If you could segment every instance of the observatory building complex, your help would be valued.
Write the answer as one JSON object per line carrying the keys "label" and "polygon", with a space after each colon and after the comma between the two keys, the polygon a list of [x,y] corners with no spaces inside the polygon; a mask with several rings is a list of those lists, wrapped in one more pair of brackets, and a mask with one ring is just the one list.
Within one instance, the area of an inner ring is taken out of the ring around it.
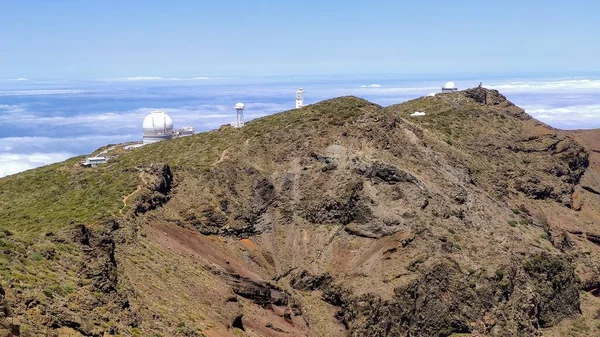
{"label": "observatory building complex", "polygon": [[[162,110],[153,110],[144,119],[142,124],[143,132],[142,142],[130,142],[121,146],[125,150],[129,150],[141,147],[145,145],[175,138],[189,136],[195,134],[195,129],[191,126],[185,126],[178,129],[174,129],[174,124],[172,119]],[[113,147],[103,151],[94,156],[88,157],[86,161],[79,163],[85,167],[95,167],[106,162],[111,159],[119,155],[110,155],[110,153],[116,146]],[[236,121],[229,125],[235,128],[241,128],[245,126],[244,116],[245,104],[240,102],[235,104],[236,116]],[[302,108],[304,105],[304,99],[303,98],[304,92],[303,88],[299,88],[296,92],[296,108]]]}
{"label": "observatory building complex", "polygon": [[173,138],[173,123],[171,119],[164,111],[156,110],[150,113],[143,121],[143,144],[153,143],[158,141],[165,140]]}
{"label": "observatory building complex", "polygon": [[174,131],[172,119],[163,111],[159,110],[154,110],[143,120],[143,144],[155,143],[159,141],[171,139],[175,137],[180,137],[194,134],[194,128],[190,126],[183,127],[180,130]]}
{"label": "observatory building complex", "polygon": [[458,90],[454,82],[450,81],[449,81],[442,87],[442,91],[443,93],[454,92],[458,91]]}

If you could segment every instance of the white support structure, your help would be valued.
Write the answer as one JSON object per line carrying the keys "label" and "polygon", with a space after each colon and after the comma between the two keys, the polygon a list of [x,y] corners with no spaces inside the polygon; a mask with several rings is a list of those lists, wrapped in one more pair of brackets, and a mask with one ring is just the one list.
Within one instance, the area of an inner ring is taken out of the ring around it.
{"label": "white support structure", "polygon": [[237,103],[235,106],[235,107],[237,114],[236,123],[233,127],[240,128],[244,126],[244,120],[243,113],[245,106],[243,103]]}
{"label": "white support structure", "polygon": [[304,92],[303,88],[299,88],[296,92],[296,109],[300,108],[304,106],[303,96]]}

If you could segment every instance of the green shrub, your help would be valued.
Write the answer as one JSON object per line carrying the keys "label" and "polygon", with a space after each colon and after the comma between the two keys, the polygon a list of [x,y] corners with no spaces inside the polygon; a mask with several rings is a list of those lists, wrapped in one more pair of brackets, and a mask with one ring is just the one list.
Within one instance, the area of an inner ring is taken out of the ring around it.
{"label": "green shrub", "polygon": [[38,252],[35,252],[31,254],[31,258],[36,261],[42,261],[44,258],[42,254]]}
{"label": "green shrub", "polygon": [[572,324],[572,330],[573,332],[577,332],[586,333],[590,331],[590,327],[588,326],[586,322],[585,317],[578,317]]}
{"label": "green shrub", "polygon": [[52,297],[53,295],[53,291],[50,289],[45,289],[44,288],[43,293],[46,297]]}
{"label": "green shrub", "polygon": [[497,269],[495,272],[497,280],[502,280],[504,277],[504,270],[502,269]]}
{"label": "green shrub", "polygon": [[72,285],[65,285],[63,288],[63,292],[66,294],[68,294],[72,293],[74,289]]}
{"label": "green shrub", "polygon": [[139,328],[133,327],[131,329],[131,334],[136,337],[141,336],[141,330]]}

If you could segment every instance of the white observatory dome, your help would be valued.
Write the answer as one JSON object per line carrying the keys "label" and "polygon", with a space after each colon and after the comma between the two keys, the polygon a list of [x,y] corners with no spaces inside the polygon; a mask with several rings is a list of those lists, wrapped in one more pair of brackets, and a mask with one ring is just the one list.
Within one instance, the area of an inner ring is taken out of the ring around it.
{"label": "white observatory dome", "polygon": [[172,119],[163,111],[157,110],[152,112],[143,120],[143,143],[151,143],[156,142],[161,140],[170,139],[173,137],[173,124]]}
{"label": "white observatory dome", "polygon": [[444,86],[443,88],[446,89],[455,89],[456,87],[454,82],[450,81],[448,81]]}

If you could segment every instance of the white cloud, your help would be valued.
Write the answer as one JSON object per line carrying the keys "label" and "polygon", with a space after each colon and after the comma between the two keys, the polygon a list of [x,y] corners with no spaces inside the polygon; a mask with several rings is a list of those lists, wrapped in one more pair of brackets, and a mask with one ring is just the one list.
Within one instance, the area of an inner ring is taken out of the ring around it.
{"label": "white cloud", "polygon": [[51,152],[56,151],[56,149],[69,149],[64,152],[77,153],[84,153],[91,146],[97,148],[112,143],[120,143],[129,141],[133,141],[141,139],[141,133],[139,134],[100,135],[87,135],[75,137],[40,137],[36,136],[10,137],[0,138],[0,152],[10,152],[29,153],[46,151]]}
{"label": "white cloud", "polygon": [[540,120],[555,127],[571,129],[576,128],[595,128],[600,127],[600,104],[590,104],[586,105],[572,105],[556,107],[541,105],[524,105],[523,107],[527,113]]}
{"label": "white cloud", "polygon": [[551,92],[562,91],[567,93],[570,91],[575,91],[596,90],[600,89],[600,80],[586,79],[573,79],[571,80],[560,80],[538,81],[522,81],[503,83],[493,83],[489,85],[483,85],[487,88],[508,92],[546,92],[553,91]]}
{"label": "white cloud", "polygon": [[16,81],[18,82],[29,81],[29,79],[21,77],[21,78],[8,79],[10,80],[8,81]]}
{"label": "white cloud", "polygon": [[133,77],[114,78],[102,79],[98,81],[111,82],[117,82],[140,81],[183,81],[204,80],[210,80],[215,78],[203,76],[193,77],[188,78],[170,77],[146,76],[131,76]]}
{"label": "white cloud", "polygon": [[42,166],[65,160],[73,156],[73,154],[64,152],[58,152],[54,153],[40,153],[22,154],[0,153],[0,177],[2,177],[20,172]]}
{"label": "white cloud", "polygon": [[[205,105],[185,106],[178,108],[145,107],[126,111],[107,112],[92,114],[83,114],[64,116],[41,115],[32,111],[28,111],[24,106],[16,105],[0,105],[0,111],[4,110],[6,112],[0,115],[0,125],[17,126],[26,125],[34,129],[42,131],[57,128],[65,128],[62,130],[69,130],[72,136],[80,136],[84,133],[90,135],[104,135],[130,133],[141,128],[142,121],[148,113],[156,109],[162,110],[169,114],[173,120],[176,128],[185,125],[194,125],[196,129],[207,128],[206,124],[211,121],[220,122],[235,116],[234,106],[216,105]],[[251,102],[246,104],[245,114],[249,119],[253,116],[261,116],[289,109],[287,105],[272,103]],[[63,134],[56,134],[59,138]]]}
{"label": "white cloud", "polygon": [[24,112],[25,110],[24,106],[20,105],[14,105],[4,104],[0,104],[0,110],[3,110],[3,112],[8,114],[12,113],[15,114]]}
{"label": "white cloud", "polygon": [[[422,86],[416,87],[380,87],[362,86],[357,89],[344,90],[345,94],[366,94],[376,96],[386,96],[400,94],[410,94],[419,95],[414,97],[419,97],[434,90],[438,90],[441,88],[430,86],[426,87]],[[330,92],[340,92],[341,94],[341,89],[335,89]]]}
{"label": "white cloud", "polygon": [[361,88],[379,88],[382,86],[379,84],[372,84],[368,85],[361,85]]}
{"label": "white cloud", "polygon": [[45,89],[43,90],[10,90],[0,91],[0,96],[22,96],[45,95],[57,95],[78,94],[89,92],[85,90],[80,90],[58,89]]}
{"label": "white cloud", "polygon": [[149,81],[161,80],[165,79],[161,77],[145,76],[147,77],[142,76],[138,76],[136,77],[131,77],[115,79],[116,81],[120,80],[125,81]]}

